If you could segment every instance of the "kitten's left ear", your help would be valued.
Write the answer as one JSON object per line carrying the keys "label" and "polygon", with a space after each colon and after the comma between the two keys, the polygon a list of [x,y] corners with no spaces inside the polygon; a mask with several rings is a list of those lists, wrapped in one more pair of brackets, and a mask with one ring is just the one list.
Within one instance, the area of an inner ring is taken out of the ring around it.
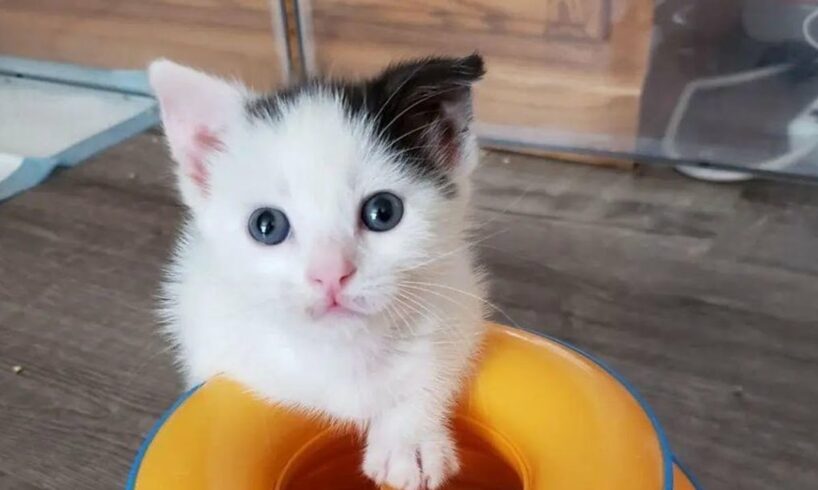
{"label": "kitten's left ear", "polygon": [[461,58],[434,57],[401,64],[390,67],[369,83],[369,95],[375,102],[374,112],[379,115],[376,125],[389,142],[399,143],[401,147],[418,149],[444,169],[449,170],[462,161],[464,148],[470,136],[469,128],[472,118],[471,86],[485,74],[483,58],[477,53]]}
{"label": "kitten's left ear", "polygon": [[223,144],[222,138],[228,126],[238,119],[243,108],[244,88],[168,60],[161,59],[153,62],[148,68],[150,83],[159,101],[163,125],[173,158],[177,163],[178,184],[184,201],[192,209],[207,196],[210,173],[209,161],[214,152],[219,151]]}

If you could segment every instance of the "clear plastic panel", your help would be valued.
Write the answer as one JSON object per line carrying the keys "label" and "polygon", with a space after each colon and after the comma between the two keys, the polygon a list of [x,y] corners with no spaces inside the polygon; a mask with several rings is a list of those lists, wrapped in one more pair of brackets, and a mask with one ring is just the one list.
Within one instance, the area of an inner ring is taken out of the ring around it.
{"label": "clear plastic panel", "polygon": [[636,152],[640,155],[730,166],[752,170],[818,176],[818,14],[818,3],[814,0],[727,0],[718,2],[666,0],[656,4],[650,65],[643,89],[639,137]]}

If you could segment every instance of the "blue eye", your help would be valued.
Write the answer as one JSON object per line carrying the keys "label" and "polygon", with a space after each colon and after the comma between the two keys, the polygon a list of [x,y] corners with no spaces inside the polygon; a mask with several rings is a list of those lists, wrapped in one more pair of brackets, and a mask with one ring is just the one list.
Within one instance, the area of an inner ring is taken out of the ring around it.
{"label": "blue eye", "polygon": [[397,196],[389,192],[384,191],[375,194],[364,201],[361,211],[361,218],[365,226],[370,230],[376,232],[384,232],[395,228],[402,219],[404,209],[402,200]]}
{"label": "blue eye", "polygon": [[253,239],[265,245],[275,245],[284,241],[288,236],[290,229],[290,224],[285,214],[280,210],[272,208],[261,208],[254,211],[250,217],[248,224],[249,233]]}

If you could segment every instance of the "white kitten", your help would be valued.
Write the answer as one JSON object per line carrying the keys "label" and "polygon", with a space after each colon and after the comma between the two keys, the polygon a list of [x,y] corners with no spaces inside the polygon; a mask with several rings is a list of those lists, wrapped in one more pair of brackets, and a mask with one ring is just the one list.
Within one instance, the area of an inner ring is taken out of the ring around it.
{"label": "white kitten", "polygon": [[374,79],[359,83],[313,82],[270,95],[255,95],[247,89],[162,59],[150,65],[150,80],[159,99],[167,140],[176,163],[180,193],[190,213],[165,286],[165,319],[188,383],[193,386],[219,373],[235,378],[267,399],[353,422],[367,430],[363,471],[374,480],[401,489],[438,488],[459,466],[447,421],[483,334],[483,292],[465,229],[471,175],[478,158],[471,122],[471,84],[483,75],[483,60],[476,54],[460,59],[434,58],[393,66]]}

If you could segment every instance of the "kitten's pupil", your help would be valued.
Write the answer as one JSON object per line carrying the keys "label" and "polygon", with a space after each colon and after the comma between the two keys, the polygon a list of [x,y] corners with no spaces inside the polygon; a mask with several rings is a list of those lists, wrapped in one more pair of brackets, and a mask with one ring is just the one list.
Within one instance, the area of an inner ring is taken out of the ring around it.
{"label": "kitten's pupil", "polygon": [[395,195],[389,192],[379,192],[367,199],[362,206],[362,220],[365,226],[372,231],[381,232],[390,230],[396,226],[401,220],[403,213],[403,204],[401,199]]}
{"label": "kitten's pupil", "polygon": [[388,222],[392,218],[393,212],[391,205],[388,201],[384,200],[380,200],[373,204],[371,219],[376,220],[380,222]]}
{"label": "kitten's pupil", "polygon": [[259,230],[263,236],[268,236],[274,227],[274,219],[271,213],[265,211],[259,218],[258,224]]}
{"label": "kitten's pupil", "polygon": [[248,223],[249,233],[254,240],[266,245],[275,245],[285,240],[289,233],[290,226],[286,215],[280,210],[272,208],[260,208],[253,212]]}

